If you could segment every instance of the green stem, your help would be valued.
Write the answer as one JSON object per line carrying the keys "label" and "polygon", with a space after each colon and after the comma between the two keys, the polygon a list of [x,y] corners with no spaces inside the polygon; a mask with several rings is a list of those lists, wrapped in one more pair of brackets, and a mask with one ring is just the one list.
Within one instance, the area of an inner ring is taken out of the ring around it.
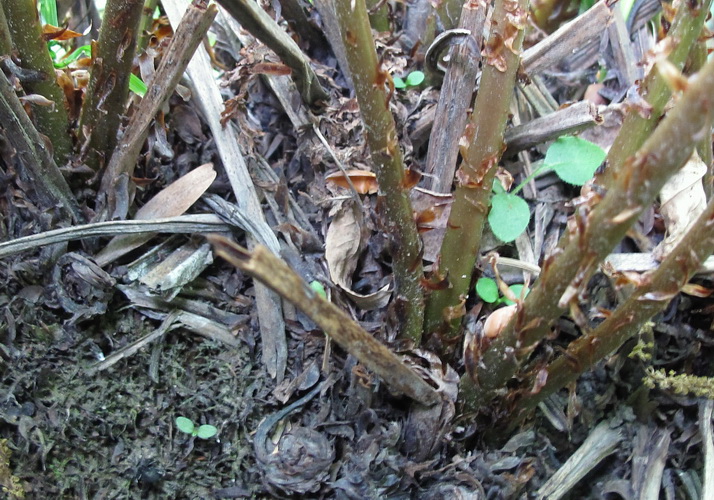
{"label": "green stem", "polygon": [[438,272],[449,280],[450,286],[443,290],[434,291],[427,301],[425,331],[430,332],[440,332],[451,338],[457,335],[463,312],[463,305],[469,290],[474,265],[480,248],[482,232],[488,209],[491,190],[499,159],[503,151],[503,137],[516,78],[528,4],[527,0],[520,0],[516,3],[510,0],[497,0],[491,22],[491,34],[483,58],[485,64],[471,122],[467,127],[466,135],[471,137],[469,148],[462,152],[463,162],[457,174],[457,186],[444,240],[442,244]]}
{"label": "green stem", "polygon": [[[607,166],[600,183],[608,187],[621,172],[628,157],[632,156],[642,145],[660,121],[665,107],[671,96],[671,91],[666,81],[654,67],[646,77],[640,88],[640,97],[646,101],[645,105],[651,107],[646,118],[639,113],[645,113],[639,104],[634,104],[624,121],[621,130],[608,153]],[[667,59],[671,63],[681,71],[693,46],[701,32],[703,24],[711,8],[712,0],[696,1],[692,2],[681,1],[668,35],[674,47]]]}
{"label": "green stem", "polygon": [[689,159],[700,134],[711,123],[712,107],[711,95],[714,90],[714,62],[709,62],[689,85],[674,107],[637,153],[628,159],[604,198],[593,207],[581,206],[574,217],[576,222],[562,240],[559,249],[544,262],[539,280],[524,301],[515,317],[481,357],[475,372],[462,378],[462,391],[466,406],[473,409],[486,403],[496,390],[504,386],[521,366],[537,343],[549,335],[551,323],[574,301],[596,267],[622,239],[629,228],[655,199],[664,183]]}
{"label": "green stem", "polygon": [[144,4],[144,0],[123,0],[109,2],[105,10],[98,41],[93,50],[90,80],[82,107],[79,130],[88,152],[86,164],[95,172],[100,170],[113,152],[117,142],[117,134],[125,108],[133,62],[139,23]]}
{"label": "green stem", "polygon": [[38,81],[22,83],[27,94],[39,94],[54,102],[54,106],[33,106],[33,113],[38,131],[48,137],[53,145],[55,162],[61,166],[66,163],[72,148],[71,137],[67,130],[69,122],[64,93],[56,81],[55,72],[46,42],[42,38],[42,30],[34,0],[15,0],[2,3],[12,41],[21,59],[21,65],[24,69],[36,71],[44,77]]}
{"label": "green stem", "polygon": [[384,214],[391,245],[399,316],[402,320],[400,337],[411,339],[417,346],[421,339],[423,316],[423,291],[419,280],[423,277],[421,257],[421,246],[410,202],[405,170],[394,119],[389,109],[388,94],[384,86],[392,81],[388,75],[379,65],[364,0],[335,2],[336,12],[341,29],[346,56],[360,108],[366,136],[385,208]]}
{"label": "green stem", "polygon": [[648,276],[647,283],[639,288],[605,321],[589,334],[579,338],[570,344],[566,352],[547,367],[547,382],[537,393],[528,393],[516,403],[516,416],[508,422],[509,427],[513,428],[540,402],[556,391],[575,381],[579,375],[591,368],[601,360],[619,348],[628,340],[638,333],[646,322],[657,313],[664,309],[677,292],[686,284],[706,258],[714,252],[714,201],[710,201],[707,207],[677,246],[655,271]]}

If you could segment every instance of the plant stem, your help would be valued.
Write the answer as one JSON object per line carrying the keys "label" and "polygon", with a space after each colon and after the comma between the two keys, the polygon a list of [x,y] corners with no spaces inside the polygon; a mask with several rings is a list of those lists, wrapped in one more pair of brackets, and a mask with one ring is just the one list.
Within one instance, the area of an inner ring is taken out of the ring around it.
{"label": "plant stem", "polygon": [[[635,153],[650,135],[661,119],[665,107],[671,96],[671,91],[665,80],[654,67],[648,74],[640,88],[640,95],[651,108],[648,118],[643,118],[638,109],[639,105],[635,104],[626,117],[621,128],[622,132],[617,136],[608,153],[607,161],[608,167],[599,182],[608,188],[620,174],[627,159]],[[681,71],[693,46],[702,30],[703,23],[711,8],[712,0],[697,1],[693,2],[683,1],[679,3],[679,7],[667,37],[672,42],[673,48],[667,59]]]}
{"label": "plant stem", "polygon": [[[402,320],[400,337],[411,339],[417,346],[421,339],[423,316],[423,291],[419,280],[423,277],[421,246],[411,206],[402,155],[399,145],[394,119],[390,111],[385,84],[391,84],[391,77],[381,69],[378,61],[364,0],[335,2],[336,12],[341,29],[346,56],[364,124],[364,128],[385,209],[384,214],[391,245],[399,316]],[[354,10],[349,6],[354,2]]]}
{"label": "plant stem", "polygon": [[115,148],[117,141],[117,134],[125,108],[136,44],[139,22],[144,4],[144,0],[123,0],[109,2],[104,13],[98,42],[93,48],[91,73],[90,80],[84,99],[80,121],[79,132],[85,142],[83,148],[88,147],[86,163],[95,172],[101,169]]}
{"label": "plant stem", "polygon": [[428,300],[425,321],[425,332],[441,331],[451,338],[457,335],[465,299],[469,292],[473,268],[480,248],[482,232],[488,209],[492,184],[500,156],[504,148],[503,138],[519,62],[519,54],[523,38],[528,2],[524,0],[497,0],[491,22],[491,33],[483,58],[485,64],[471,122],[467,127],[466,135],[470,140],[469,148],[462,152],[463,162],[456,176],[457,186],[444,240],[442,244],[438,273],[448,278],[450,285],[447,289],[434,291]]}
{"label": "plant stem", "polygon": [[614,178],[614,183],[605,196],[595,207],[581,206],[574,216],[574,222],[555,253],[546,259],[539,280],[521,305],[515,317],[482,356],[475,372],[462,378],[463,397],[467,407],[473,408],[485,403],[493,391],[504,386],[511,378],[538,342],[548,335],[551,324],[577,296],[598,264],[625,235],[627,230],[653,201],[668,178],[690,158],[693,148],[710,123],[714,102],[710,99],[714,88],[714,62],[709,62],[696,78],[692,79],[677,103],[637,153],[627,160],[621,174]]}
{"label": "plant stem", "polygon": [[0,122],[8,141],[14,149],[19,161],[21,173],[36,189],[44,209],[59,206],[60,213],[69,221],[82,222],[82,217],[74,197],[65,179],[62,175],[40,135],[30,120],[10,83],[4,73],[0,70]]}
{"label": "plant stem", "polygon": [[54,151],[54,158],[57,164],[61,166],[65,164],[71,151],[72,146],[68,126],[69,121],[63,91],[57,83],[54,69],[47,45],[42,38],[42,31],[34,0],[15,0],[2,3],[12,41],[22,61],[21,65],[24,69],[36,71],[44,77],[38,81],[24,82],[23,86],[27,93],[39,94],[54,102],[54,106],[33,106],[33,113],[37,130],[50,138]]}
{"label": "plant stem", "polygon": [[566,352],[547,367],[547,382],[536,394],[528,393],[516,403],[516,416],[509,424],[512,429],[526,414],[549,395],[576,380],[578,376],[623,345],[627,340],[636,335],[650,318],[665,308],[670,301],[689,280],[704,260],[714,252],[714,201],[710,201],[707,207],[681,241],[656,270],[647,277],[647,283],[639,288],[605,321],[589,334],[579,338],[570,344]]}

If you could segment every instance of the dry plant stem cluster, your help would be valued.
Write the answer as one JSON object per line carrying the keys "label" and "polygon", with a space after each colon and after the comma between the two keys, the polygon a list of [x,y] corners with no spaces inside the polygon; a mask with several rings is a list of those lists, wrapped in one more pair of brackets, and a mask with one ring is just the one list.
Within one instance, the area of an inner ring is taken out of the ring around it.
{"label": "dry plant stem cluster", "polygon": [[79,127],[79,131],[85,142],[88,154],[85,162],[93,171],[99,171],[107,159],[103,157],[104,152],[115,150],[117,134],[125,108],[138,33],[138,27],[144,4],[144,0],[127,0],[122,2],[109,2],[103,16],[102,29],[100,30],[98,43],[93,45],[91,76],[87,91],[87,97],[83,103]]}
{"label": "dry plant stem cluster", "polygon": [[341,27],[346,56],[365,127],[366,136],[380,189],[380,201],[384,204],[384,220],[388,223],[387,231],[390,238],[396,289],[397,305],[402,320],[400,336],[412,340],[418,345],[421,338],[424,306],[422,288],[420,283],[423,273],[421,247],[409,197],[409,188],[394,120],[389,108],[389,94],[384,87],[389,84],[391,93],[393,86],[390,76],[381,68],[378,61],[364,0],[336,2],[336,13]]}
{"label": "dry plant stem cluster", "polygon": [[462,152],[463,162],[456,176],[457,185],[445,236],[442,246],[438,271],[441,276],[447,278],[450,286],[443,290],[434,291],[428,299],[425,320],[425,332],[441,331],[452,337],[457,336],[464,309],[465,298],[468,294],[473,269],[480,249],[482,232],[488,209],[492,184],[498,163],[504,149],[504,132],[511,102],[527,16],[528,0],[496,0],[491,22],[491,31],[484,55],[484,67],[471,121],[465,133],[468,145]]}
{"label": "dry plant stem cluster", "polygon": [[284,261],[277,257],[265,247],[258,245],[251,252],[223,237],[211,234],[207,239],[213,244],[217,254],[242,271],[265,284],[300,309],[318,325],[323,331],[348,352],[353,355],[370,370],[374,372],[392,388],[427,406],[437,403],[440,399],[438,393],[396,356],[392,351],[366,332],[343,311],[314,292]]}
{"label": "dry plant stem cluster", "polygon": [[[602,200],[593,200],[593,206],[583,205],[578,208],[557,252],[545,260],[540,280],[520,307],[514,319],[482,357],[476,373],[476,382],[467,375],[462,380],[462,395],[467,406],[473,408],[486,403],[493,391],[505,385],[525,361],[534,346],[549,333],[551,324],[568,306],[577,307],[578,294],[599,263],[625,235],[626,231],[639,217],[643,210],[651,204],[668,178],[688,160],[696,144],[702,136],[707,134],[714,102],[711,97],[714,90],[714,62],[710,62],[690,82],[687,89],[677,101],[674,107],[647,140],[637,153],[627,159]],[[671,297],[671,284],[667,283],[666,294]],[[697,267],[693,265],[685,270],[692,273]],[[599,358],[592,357],[588,366]]]}
{"label": "dry plant stem cluster", "polygon": [[100,205],[96,217],[97,221],[116,218],[122,219],[126,217],[129,206],[129,180],[133,172],[137,158],[145,140],[152,121],[163,104],[173,91],[196,49],[208,30],[217,12],[215,4],[208,5],[206,1],[192,3],[175,32],[170,45],[157,69],[152,81],[148,83],[148,89],[140,107],[130,120],[125,133],[114,152],[104,173],[98,198]]}
{"label": "dry plant stem cluster", "polygon": [[[15,48],[22,57],[22,68],[37,75],[32,80],[22,83],[27,94],[39,94],[54,102],[54,106],[34,106],[33,110],[36,120],[38,131],[49,138],[53,146],[55,162],[62,167],[67,160],[72,148],[70,136],[68,132],[69,118],[64,104],[65,100],[63,91],[57,83],[55,76],[55,70],[45,42],[42,38],[41,27],[38,21],[37,5],[35,0],[15,0],[2,3],[7,22],[7,27]],[[4,30],[5,26],[0,26],[0,30]]]}

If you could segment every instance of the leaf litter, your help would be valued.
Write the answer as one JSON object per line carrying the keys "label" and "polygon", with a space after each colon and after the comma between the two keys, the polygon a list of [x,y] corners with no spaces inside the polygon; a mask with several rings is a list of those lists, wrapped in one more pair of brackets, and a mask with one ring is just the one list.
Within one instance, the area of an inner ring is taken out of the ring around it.
{"label": "leaf litter", "polygon": [[[555,395],[506,443],[489,443],[488,420],[460,420],[455,407],[457,372],[429,351],[404,351],[408,362],[448,396],[446,404],[426,412],[409,411],[404,400],[380,388],[378,381],[351,357],[327,344],[324,334],[302,312],[285,308],[287,331],[286,378],[276,386],[263,365],[254,286],[247,276],[220,262],[202,261],[197,273],[170,286],[146,286],[147,257],[159,244],[143,241],[105,258],[107,242],[70,243],[65,257],[58,260],[52,247],[4,259],[0,274],[4,285],[0,291],[1,372],[0,428],[9,445],[10,461],[0,464],[0,475],[9,468],[29,498],[127,497],[132,498],[227,498],[307,496],[317,498],[522,498],[530,492],[588,498],[609,494],[632,499],[648,481],[658,481],[671,497],[696,496],[703,461],[697,399],[665,392],[647,394],[640,382],[642,367],[619,355],[580,378],[578,385]],[[222,90],[232,98],[223,119],[228,127],[239,122],[241,146],[247,157],[267,159],[270,174],[262,178],[259,165],[250,165],[269,224],[284,235],[285,257],[306,282],[321,281],[337,304],[380,340],[391,342],[389,295],[392,285],[384,235],[358,110],[331,53],[311,47],[312,65],[333,98],[316,124],[339,159],[367,180],[357,207],[346,191],[330,191],[334,160],[305,130],[296,130],[263,78],[286,73],[269,51],[242,32],[248,43],[240,50],[220,36],[214,55],[225,66],[239,69],[221,76]],[[163,120],[150,134],[136,169],[135,218],[215,211],[201,195],[206,191],[230,199],[230,185],[205,117],[195,102],[173,99]],[[657,363],[673,370],[688,366],[710,376],[705,359],[711,355],[711,303],[701,289],[711,288],[710,279],[702,278],[696,295],[675,297],[654,333]],[[0,175],[1,236],[3,241],[49,229],[55,210],[37,206],[33,185],[17,175],[10,150],[3,148]],[[637,241],[663,239],[665,229],[675,236],[701,205],[689,192],[702,186],[698,175],[686,181],[684,171],[652,223],[637,226],[644,235],[626,240],[618,252],[638,252]],[[392,103],[406,156],[418,163],[426,156],[414,126],[434,102],[434,89],[409,88],[394,95]],[[536,192],[525,195],[527,203],[554,211],[538,238],[546,255],[567,214],[565,200],[577,196],[573,189],[546,175],[534,180]],[[427,260],[434,260],[439,243],[430,240],[444,230],[450,195],[414,190]],[[418,69],[418,59],[392,37],[377,39],[386,69],[402,75]],[[613,306],[623,288],[598,275],[589,288],[590,320]],[[217,437],[204,440],[177,431],[176,417],[218,428]],[[154,333],[153,340],[100,372],[92,372],[100,362]],[[557,99],[569,94],[573,70],[549,77],[548,86]],[[478,337],[486,314],[469,301],[466,330]],[[509,39],[486,46],[486,59],[497,66]],[[202,239],[179,236],[170,248],[201,248]],[[500,272],[508,285],[524,281],[521,273]],[[575,325],[564,319],[558,325],[563,335],[576,335]],[[518,174],[522,159],[507,158],[504,167]],[[182,202],[172,208],[161,201],[163,192]],[[513,247],[501,247],[501,255],[519,258]],[[565,463],[579,471],[562,480]],[[543,157],[545,149],[531,148],[532,160]],[[87,258],[103,260],[104,272]],[[619,81],[606,81],[614,93]],[[171,194],[184,181],[192,185]],[[659,425],[645,417],[655,412]],[[244,244],[242,231],[233,235]]]}

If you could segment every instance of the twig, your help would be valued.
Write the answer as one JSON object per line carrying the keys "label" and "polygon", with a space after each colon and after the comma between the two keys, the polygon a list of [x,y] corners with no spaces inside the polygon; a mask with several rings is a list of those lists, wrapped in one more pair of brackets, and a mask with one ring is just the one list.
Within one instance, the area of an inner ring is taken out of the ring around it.
{"label": "twig", "polygon": [[563,109],[521,125],[511,128],[506,132],[505,139],[507,145],[506,156],[511,155],[537,145],[557,138],[565,134],[575,133],[598,124],[603,119],[599,116],[596,105],[586,101],[582,101]]}
{"label": "twig", "polygon": [[565,57],[572,54],[574,50],[579,49],[588,40],[597,38],[606,28],[610,21],[612,14],[606,1],[602,0],[573,21],[567,23],[543,40],[527,50],[523,52],[522,65],[527,74],[536,74],[547,68],[557,67],[559,62]]}
{"label": "twig", "polygon": [[164,233],[213,233],[221,231],[230,231],[232,227],[216,216],[208,215],[187,215],[153,220],[119,221],[112,221],[88,224],[53,230],[0,243],[0,259],[20,252],[52,244],[88,238],[129,234]]}
{"label": "twig", "polygon": [[309,106],[316,106],[321,101],[327,101],[329,97],[326,91],[322,88],[316,75],[310,66],[309,61],[291,37],[253,0],[218,0],[219,4],[247,30],[277,54],[284,63],[292,69],[294,78],[302,97]]}
{"label": "twig", "polygon": [[218,10],[214,4],[207,6],[205,0],[195,0],[176,29],[169,46],[161,61],[152,81],[147,84],[148,90],[126,128],[124,135],[112,155],[102,179],[101,186],[98,196],[99,204],[95,220],[124,219],[128,211],[130,178],[133,173],[139,153],[148,133],[152,121],[163,104],[173,91],[199,44],[205,35]]}
{"label": "twig", "polygon": [[19,159],[22,168],[29,179],[35,183],[42,204],[46,209],[58,205],[62,214],[67,218],[78,222],[83,220],[75,199],[67,183],[50,153],[41,136],[30,120],[14,90],[4,74],[0,69],[0,125]]}
{"label": "twig", "polygon": [[330,302],[320,297],[283,261],[272,254],[264,247],[258,246],[251,252],[223,237],[209,234],[208,239],[213,245],[217,254],[242,271],[259,280],[303,311],[310,318],[328,335],[343,348],[381,378],[392,388],[427,406],[437,403],[440,399],[438,393],[415,373],[398,357],[371,335],[366,332],[345,313]]}

